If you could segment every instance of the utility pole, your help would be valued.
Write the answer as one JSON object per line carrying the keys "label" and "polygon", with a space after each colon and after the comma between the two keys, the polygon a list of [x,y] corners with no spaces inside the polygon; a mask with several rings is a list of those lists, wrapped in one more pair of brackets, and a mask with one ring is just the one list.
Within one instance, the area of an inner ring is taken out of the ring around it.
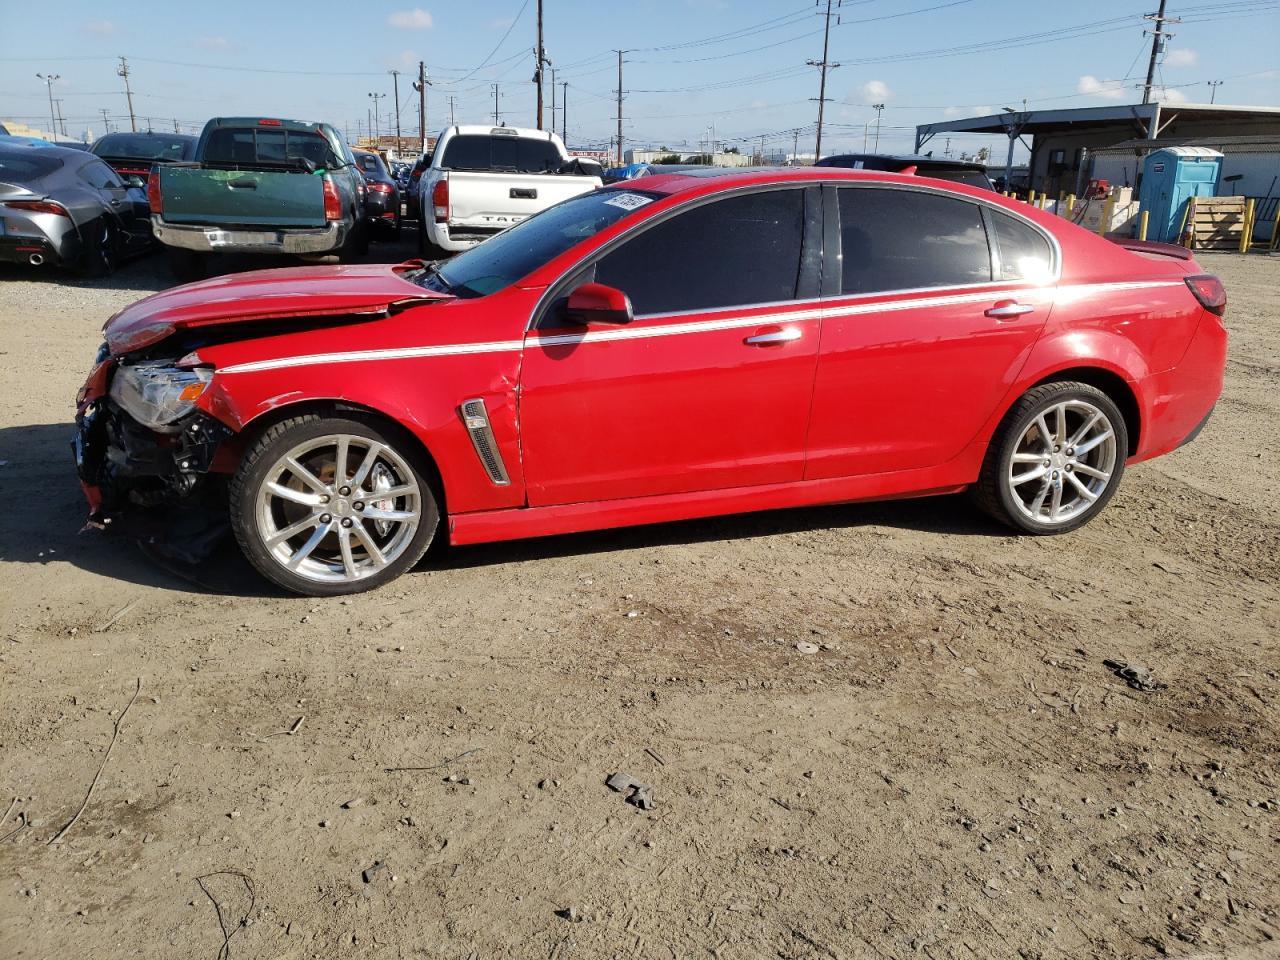
{"label": "utility pole", "polygon": [[564,81],[562,85],[561,114],[561,123],[562,139],[567,145],[567,93],[568,81]]}
{"label": "utility pole", "polygon": [[[1165,13],[1167,0],[1160,0],[1158,13],[1145,15],[1144,19],[1154,22],[1155,28],[1151,33],[1153,38],[1148,70],[1144,87],[1143,104],[1150,103],[1155,72],[1159,58],[1164,52],[1167,38],[1174,35],[1164,31],[1163,27],[1167,23],[1176,23],[1181,22],[1180,18],[1165,17]],[[1144,30],[1144,36],[1149,32]]]}
{"label": "utility pole", "polygon": [[419,61],[418,79],[414,84],[414,88],[419,94],[419,135],[421,142],[421,148],[424,153],[427,147],[426,104],[426,88],[429,84],[426,74],[424,61]]}
{"label": "utility pole", "polygon": [[872,105],[877,112],[876,123],[876,128],[874,152],[878,153],[881,122],[881,115],[886,105],[882,103]]}
{"label": "utility pole", "polygon": [[130,74],[126,58],[121,55],[120,60],[121,65],[117,70],[117,75],[123,78],[126,92],[132,132],[137,132],[137,125],[132,100],[132,95],[129,80]]}
{"label": "utility pole", "polygon": [[367,96],[373,100],[373,127],[375,142],[380,136],[378,109],[378,101],[387,95],[380,93],[370,92]]}
{"label": "utility pole", "polygon": [[50,116],[51,123],[50,134],[51,138],[56,139],[57,135],[57,131],[56,122],[54,116],[54,105],[52,95],[52,86],[54,82],[60,79],[60,75],[54,74],[47,74],[37,73],[36,76],[46,83],[49,102]]}
{"label": "utility pole", "polygon": [[174,130],[175,134],[180,134],[181,132],[178,120],[174,117]]}
{"label": "utility pole", "polygon": [[[833,0],[826,0],[826,9],[824,17],[824,38],[823,55],[821,61],[810,60],[806,61],[807,65],[820,68],[820,91],[819,95],[815,151],[815,161],[821,158],[822,134],[825,102],[828,102],[825,93],[827,70],[839,67],[839,63],[829,63],[829,34],[833,9]],[[835,9],[838,10],[843,0],[835,0]],[[839,23],[839,17],[837,12],[837,25]]]}
{"label": "utility pole", "polygon": [[536,85],[536,126],[538,130],[543,130],[543,107],[544,103],[543,88],[543,71],[545,66],[550,65],[550,60],[545,56],[543,29],[543,0],[538,0],[536,21],[537,25],[536,67],[533,81]]}
{"label": "utility pole", "polygon": [[551,85],[551,115],[550,129],[553,134],[556,128],[557,102],[556,91],[557,86],[556,79],[556,70],[552,66],[551,73],[552,82]]}
{"label": "utility pole", "polygon": [[56,104],[57,112],[58,126],[64,139],[68,137],[65,119],[62,108],[63,100],[60,98],[55,98],[54,103]]}
{"label": "utility pole", "polygon": [[800,128],[796,128],[794,131],[793,142],[793,150],[792,161],[793,165],[798,165],[798,140],[800,132]]}
{"label": "utility pole", "polygon": [[450,118],[450,126],[456,125],[456,115],[455,113],[456,97],[452,95],[449,96]]}
{"label": "utility pole", "polygon": [[393,77],[393,95],[395,103],[396,137],[396,150],[399,151],[400,147],[401,132],[400,119],[400,104],[398,96],[398,79],[399,71],[393,69],[390,72]]}
{"label": "utility pole", "polygon": [[623,50],[617,49],[618,61],[617,112],[616,160],[619,167],[623,162],[623,117],[622,113],[623,95]]}
{"label": "utility pole", "polygon": [[493,124],[495,126],[499,125],[499,117],[500,113],[499,108],[499,84],[495,81],[492,85],[492,89],[494,101]]}
{"label": "utility pole", "polygon": [[1212,105],[1215,101],[1216,95],[1216,90],[1218,86],[1222,85],[1223,81],[1221,80],[1212,80],[1207,82],[1211,89],[1211,97],[1210,102]]}
{"label": "utility pole", "polygon": [[110,128],[108,120],[108,116],[109,112],[108,108],[99,108],[99,111],[102,115],[104,126],[104,133],[110,133]]}

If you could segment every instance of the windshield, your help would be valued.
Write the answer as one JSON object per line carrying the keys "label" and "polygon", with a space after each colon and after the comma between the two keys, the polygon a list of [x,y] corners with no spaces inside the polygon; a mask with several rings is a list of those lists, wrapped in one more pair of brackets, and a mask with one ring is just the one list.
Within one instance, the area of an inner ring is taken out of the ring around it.
{"label": "windshield", "polygon": [[530,139],[507,135],[468,135],[457,135],[449,140],[441,164],[441,169],[463,171],[497,171],[527,173],[542,173],[556,171],[564,161],[555,144],[547,140]]}
{"label": "windshield", "polygon": [[193,159],[196,138],[181,136],[109,134],[102,137],[94,144],[92,152],[99,156],[118,158],[178,161]]}
{"label": "windshield", "polygon": [[438,271],[424,273],[411,279],[438,289],[441,280],[446,291],[462,297],[480,297],[507,287],[580,242],[589,238],[631,213],[661,198],[662,194],[630,190],[609,189],[582,194],[544,210],[452,259]]}

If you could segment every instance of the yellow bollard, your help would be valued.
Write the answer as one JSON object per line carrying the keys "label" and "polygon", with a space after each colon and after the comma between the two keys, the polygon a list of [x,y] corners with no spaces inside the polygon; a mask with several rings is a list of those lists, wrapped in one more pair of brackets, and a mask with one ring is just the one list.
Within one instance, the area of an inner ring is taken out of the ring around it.
{"label": "yellow bollard", "polygon": [[1248,198],[1246,205],[1243,228],[1239,249],[1239,253],[1247,253],[1251,244],[1252,238],[1253,222],[1255,211],[1255,200],[1252,198]]}
{"label": "yellow bollard", "polygon": [[1108,195],[1105,201],[1098,229],[1098,236],[1105,236],[1108,231],[1115,201],[1113,195]]}
{"label": "yellow bollard", "polygon": [[1066,200],[1066,209],[1069,214],[1074,212],[1074,207],[1076,202],[1076,198],[1074,194],[1068,194]]}
{"label": "yellow bollard", "polygon": [[1039,196],[1037,204],[1038,208],[1042,210],[1045,209],[1047,201],[1047,194],[1042,192]]}
{"label": "yellow bollard", "polygon": [[1280,208],[1278,208],[1273,223],[1273,229],[1271,235],[1270,241],[1268,246],[1270,250],[1276,250],[1278,242],[1280,242]]}
{"label": "yellow bollard", "polygon": [[1034,206],[1036,202],[1037,193],[1033,190],[1029,190],[1027,202],[1030,206]]}
{"label": "yellow bollard", "polygon": [[1147,240],[1149,215],[1149,211],[1143,210],[1140,215],[1138,239],[1143,241]]}
{"label": "yellow bollard", "polygon": [[[1184,246],[1188,249],[1192,249],[1194,241],[1194,228],[1195,220],[1194,216],[1195,204],[1195,198],[1193,197],[1188,200],[1179,234]],[[1182,237],[1185,230],[1185,238]]]}

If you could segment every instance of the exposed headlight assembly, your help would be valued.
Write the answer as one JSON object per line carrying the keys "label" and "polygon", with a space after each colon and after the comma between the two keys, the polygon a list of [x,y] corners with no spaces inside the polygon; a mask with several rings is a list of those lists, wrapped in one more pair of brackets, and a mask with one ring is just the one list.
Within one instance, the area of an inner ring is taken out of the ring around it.
{"label": "exposed headlight assembly", "polygon": [[142,362],[117,368],[109,392],[111,399],[144,426],[159,432],[175,432],[174,423],[192,411],[196,401],[203,393],[212,379],[213,371],[209,367],[179,368],[168,360]]}

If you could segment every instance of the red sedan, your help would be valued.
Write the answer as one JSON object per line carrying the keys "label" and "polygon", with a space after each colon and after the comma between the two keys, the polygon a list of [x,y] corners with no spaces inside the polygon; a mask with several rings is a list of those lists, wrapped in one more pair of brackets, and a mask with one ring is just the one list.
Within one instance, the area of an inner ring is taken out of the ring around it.
{"label": "red sedan", "polygon": [[249,561],[274,583],[306,595],[342,594],[377,587],[414,566],[437,535],[464,544],[802,505],[971,491],[984,510],[1021,531],[1047,535],[1072,530],[1095,516],[1114,494],[1126,465],[1169,452],[1197,435],[1220,395],[1226,354],[1223,288],[1180,248],[1110,241],[991,192],[913,176],[828,169],[674,173],[601,190],[558,204],[449,262],[272,270],[219,278],[153,295],[117,313],[78,403],[77,463],[94,515],[195,560],[229,525]]}

